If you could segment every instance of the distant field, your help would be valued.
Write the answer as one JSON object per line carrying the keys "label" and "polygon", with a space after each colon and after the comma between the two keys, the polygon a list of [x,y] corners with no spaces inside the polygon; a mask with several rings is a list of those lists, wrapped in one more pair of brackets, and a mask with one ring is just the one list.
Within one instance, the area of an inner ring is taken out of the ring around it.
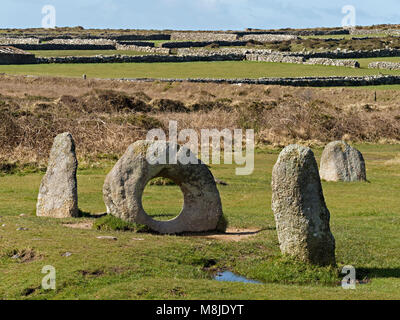
{"label": "distant field", "polygon": [[387,37],[388,35],[384,33],[374,33],[376,34],[360,35],[353,35],[349,34],[347,35],[343,34],[339,35],[323,35],[305,36],[301,36],[302,39],[343,39],[362,38],[368,37],[370,38]]}
{"label": "distant field", "polygon": [[386,71],[371,69],[357,69],[316,65],[303,65],[279,63],[265,63],[244,61],[236,62],[201,62],[179,63],[125,63],[103,64],[57,64],[35,65],[4,65],[0,66],[0,72],[11,74],[44,75],[75,77],[80,77],[83,73],[92,78],[133,78],[137,77],[158,78],[249,78],[272,77],[294,77],[317,76],[351,76],[376,75],[380,73],[400,75],[400,71]]}
{"label": "distant field", "polygon": [[44,50],[40,51],[29,51],[33,54],[38,57],[53,57],[74,56],[84,56],[107,55],[145,55],[150,53],[137,51],[123,50]]}
{"label": "distant field", "polygon": [[[358,61],[359,61],[361,68],[367,68],[369,63],[377,61],[382,61],[395,62],[399,63],[400,61],[400,57],[380,57],[378,58],[372,58],[358,59],[354,59]],[[387,72],[385,70],[381,70],[385,73]]]}

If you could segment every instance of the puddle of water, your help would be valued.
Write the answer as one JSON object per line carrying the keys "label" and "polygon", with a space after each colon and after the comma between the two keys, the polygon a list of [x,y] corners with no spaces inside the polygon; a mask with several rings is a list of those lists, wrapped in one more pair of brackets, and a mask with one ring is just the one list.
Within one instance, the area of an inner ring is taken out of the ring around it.
{"label": "puddle of water", "polygon": [[218,281],[237,282],[246,283],[259,284],[263,284],[260,282],[255,280],[251,280],[241,276],[235,274],[229,271],[224,271],[226,272],[219,273],[216,275],[214,279]]}

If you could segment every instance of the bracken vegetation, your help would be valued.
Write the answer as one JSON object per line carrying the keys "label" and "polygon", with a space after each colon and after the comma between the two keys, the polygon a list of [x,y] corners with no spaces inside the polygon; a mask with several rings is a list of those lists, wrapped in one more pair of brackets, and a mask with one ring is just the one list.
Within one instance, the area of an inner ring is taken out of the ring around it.
{"label": "bracken vegetation", "polygon": [[127,146],[139,139],[144,139],[149,129],[158,128],[168,131],[169,120],[178,120],[178,129],[192,128],[199,131],[206,128],[227,129],[239,128],[255,130],[257,143],[261,146],[265,145],[280,146],[296,141],[314,144],[323,143],[337,139],[344,139],[356,142],[396,142],[400,134],[400,109],[397,104],[398,91],[383,91],[378,93],[375,102],[375,93],[370,90],[337,88],[331,89],[290,88],[246,85],[223,85],[176,83],[133,83],[112,81],[48,78],[9,77],[4,75],[0,80],[3,88],[0,92],[0,160],[2,172],[14,173],[20,167],[30,172],[45,166],[53,138],[59,133],[69,131],[74,136],[81,165],[92,165],[103,160],[115,160],[126,150]]}

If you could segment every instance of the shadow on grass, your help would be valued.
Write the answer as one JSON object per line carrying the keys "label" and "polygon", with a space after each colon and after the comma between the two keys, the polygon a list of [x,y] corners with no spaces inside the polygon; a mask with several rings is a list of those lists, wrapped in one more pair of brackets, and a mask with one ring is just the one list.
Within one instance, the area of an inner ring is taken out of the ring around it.
{"label": "shadow on grass", "polygon": [[253,236],[258,234],[263,231],[271,230],[275,230],[275,227],[268,227],[264,228],[255,230],[250,230],[235,228],[238,231],[229,231],[229,228],[226,232],[215,230],[216,231],[200,232],[187,232],[179,234],[181,236],[192,236],[196,237],[203,236],[239,236],[237,237]]}
{"label": "shadow on grass", "polygon": [[93,214],[89,212],[84,211],[79,209],[79,217],[82,218],[90,218],[97,219],[103,217],[107,215],[107,213]]}
{"label": "shadow on grass", "polygon": [[173,217],[177,217],[179,215],[171,214],[153,214],[155,215],[149,214],[149,217],[154,218],[168,217],[173,218]]}
{"label": "shadow on grass", "polygon": [[360,268],[358,269],[357,270],[357,278],[361,279],[367,277],[371,279],[372,278],[400,278],[400,268]]}

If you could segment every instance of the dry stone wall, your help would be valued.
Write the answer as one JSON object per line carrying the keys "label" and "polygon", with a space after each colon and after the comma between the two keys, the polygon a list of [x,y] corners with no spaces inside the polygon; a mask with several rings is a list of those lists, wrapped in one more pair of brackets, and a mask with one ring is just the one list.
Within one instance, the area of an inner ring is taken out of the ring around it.
{"label": "dry stone wall", "polygon": [[205,47],[209,45],[215,44],[219,46],[245,46],[247,43],[247,41],[221,41],[217,40],[219,41],[189,41],[169,42],[163,43],[161,46],[165,48],[182,48],[201,47]]}
{"label": "dry stone wall", "polygon": [[27,53],[21,50],[17,49],[13,47],[4,46],[0,46],[0,65],[22,64],[32,64],[36,63],[36,59],[34,55],[32,54]]}
{"label": "dry stone wall", "polygon": [[166,48],[159,48],[147,46],[128,45],[118,44],[117,44],[115,48],[117,49],[115,50],[136,51],[149,53],[166,54],[170,54],[170,49]]}
{"label": "dry stone wall", "polygon": [[166,82],[180,82],[203,83],[214,83],[243,84],[275,85],[305,87],[332,87],[341,86],[339,87],[348,86],[369,86],[397,84],[400,84],[400,76],[379,75],[377,76],[349,77],[308,77],[286,78],[267,78],[249,79],[245,78],[241,79],[209,79],[211,78],[181,79],[171,78],[167,79],[137,78],[126,79],[124,78],[119,80],[138,82],[151,82],[155,81]]}
{"label": "dry stone wall", "polygon": [[399,29],[389,29],[385,30],[379,29],[356,29],[352,28],[354,29],[350,29],[350,34],[353,35],[363,35],[380,34],[393,35],[397,35],[400,31]]}
{"label": "dry stone wall", "polygon": [[245,41],[254,40],[254,41],[265,42],[285,41],[291,40],[295,40],[299,39],[299,37],[295,35],[288,35],[268,34],[250,34],[248,35],[244,35],[241,39]]}
{"label": "dry stone wall", "polygon": [[308,29],[302,30],[290,30],[292,29],[284,30],[266,30],[248,29],[245,31],[235,31],[234,33],[238,35],[240,37],[247,35],[269,34],[282,35],[293,35],[302,36],[325,35],[342,35],[349,34],[349,30],[347,29],[340,28],[340,29],[318,30],[312,29],[306,30]]}
{"label": "dry stone wall", "polygon": [[267,54],[263,55],[259,54],[246,54],[246,60],[251,61],[267,62],[284,63],[295,63],[299,64],[320,65],[346,67],[359,68],[360,64],[355,60],[337,60],[325,58],[314,58],[307,60],[302,56],[295,56],[280,54]]}
{"label": "dry stone wall", "polygon": [[373,69],[378,69],[395,70],[400,70],[400,63],[391,62],[379,61],[377,62],[373,62],[368,65],[368,68]]}
{"label": "dry stone wall", "polygon": [[117,41],[116,40],[102,39],[55,39],[50,41],[46,43],[52,44],[73,45],[116,45]]}
{"label": "dry stone wall", "polygon": [[266,62],[287,63],[294,63],[303,64],[305,61],[304,57],[288,56],[280,54],[270,54],[266,55],[254,54],[249,54],[247,55],[246,56],[246,60],[251,61]]}
{"label": "dry stone wall", "polygon": [[138,46],[151,47],[155,47],[155,43],[154,42],[146,41],[118,41],[117,43],[121,45],[131,45]]}
{"label": "dry stone wall", "polygon": [[332,66],[343,67],[360,68],[360,65],[358,61],[354,60],[337,60],[325,58],[311,58],[305,62],[305,64],[318,65]]}
{"label": "dry stone wall", "polygon": [[39,39],[35,38],[0,38],[0,45],[7,45],[24,44],[39,44]]}
{"label": "dry stone wall", "polygon": [[138,56],[118,55],[114,55],[106,56],[104,55],[88,56],[49,57],[39,57],[35,59],[38,64],[61,63],[143,63],[166,62],[185,62],[208,61],[236,61],[243,60],[243,56],[231,55],[212,54],[207,56],[195,55],[178,56],[172,55],[142,55]]}
{"label": "dry stone wall", "polygon": [[199,51],[203,49],[195,49],[183,48],[178,50],[178,54],[187,54],[191,52],[203,53],[204,52],[220,52],[234,54],[257,54],[261,55],[270,54],[279,54],[287,56],[300,56],[306,59],[317,58],[340,59],[374,58],[375,57],[393,57],[400,56],[400,49],[388,49],[364,50],[357,50],[353,51],[347,50],[323,51],[319,52],[312,51],[290,52],[285,52],[275,51],[268,49],[235,48],[206,49]]}
{"label": "dry stone wall", "polygon": [[15,47],[24,50],[32,51],[41,50],[115,50],[115,45],[89,44],[65,44],[47,43],[44,43],[40,44],[18,44],[12,45]]}
{"label": "dry stone wall", "polygon": [[233,41],[238,40],[238,36],[236,34],[228,33],[222,33],[202,32],[175,32],[171,34],[171,40],[174,41]]}

